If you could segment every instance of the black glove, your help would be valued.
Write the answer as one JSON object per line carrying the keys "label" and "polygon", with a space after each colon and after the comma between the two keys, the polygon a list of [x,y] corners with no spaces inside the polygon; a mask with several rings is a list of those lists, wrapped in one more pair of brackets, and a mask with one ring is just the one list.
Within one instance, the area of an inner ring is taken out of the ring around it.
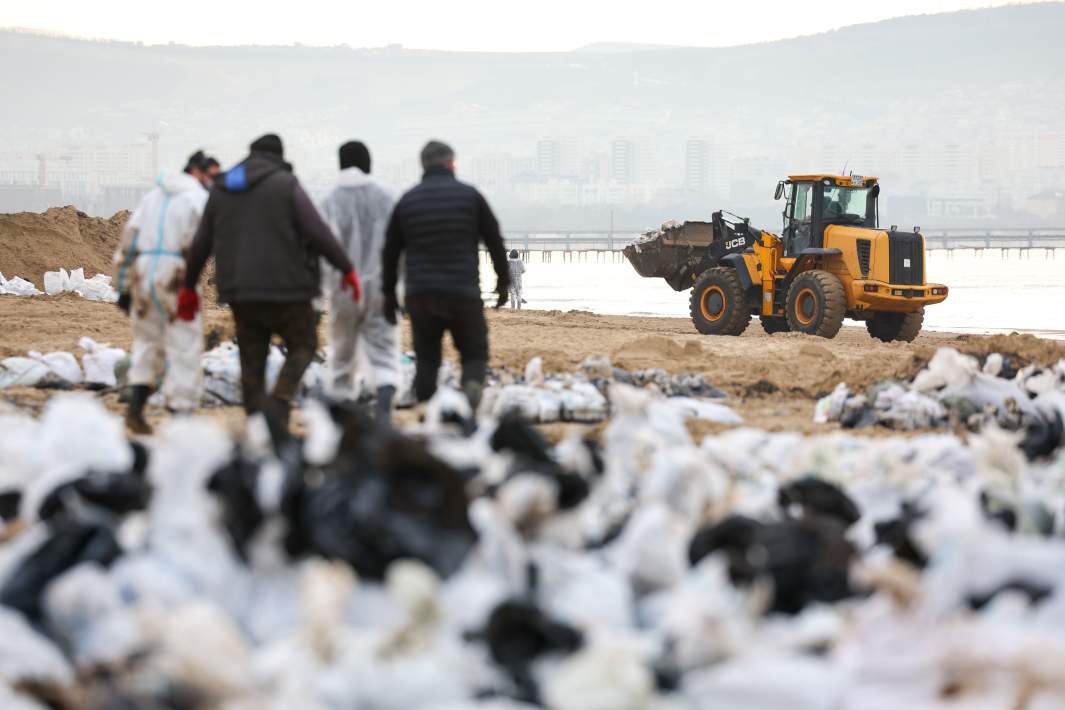
{"label": "black glove", "polygon": [[392,325],[397,325],[398,321],[398,312],[399,310],[398,301],[394,295],[386,295],[383,306],[383,314],[386,321]]}
{"label": "black glove", "polygon": [[119,295],[117,305],[127,316],[130,314],[131,302],[131,298],[129,292],[124,292]]}
{"label": "black glove", "polygon": [[496,309],[501,309],[509,302],[509,283],[501,281],[497,283],[497,289],[496,289],[498,296],[497,302],[495,306]]}

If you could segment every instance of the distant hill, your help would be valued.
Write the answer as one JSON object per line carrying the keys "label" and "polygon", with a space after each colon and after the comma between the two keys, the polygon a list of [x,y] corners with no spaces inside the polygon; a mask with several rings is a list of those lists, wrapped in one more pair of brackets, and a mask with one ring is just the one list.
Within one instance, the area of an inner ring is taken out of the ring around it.
{"label": "distant hill", "polygon": [[854,122],[876,122],[893,115],[898,126],[936,127],[936,117],[966,113],[978,122],[1004,110],[1026,122],[1060,121],[1065,95],[1065,3],[1047,3],[894,19],[786,41],[721,49],[640,47],[640,51],[620,51],[621,44],[592,45],[576,53],[504,54],[296,47],[198,48],[87,41],[20,33],[0,33],[0,81],[4,87],[4,110],[0,112],[0,140],[27,146],[64,139],[130,140],[164,120],[170,145],[187,141],[241,146],[258,129],[284,130],[296,141],[356,131],[390,145],[409,146],[432,134],[511,147],[557,131],[593,136],[648,132],[682,136],[726,123],[771,135],[783,129],[816,132],[812,121],[851,131]]}
{"label": "distant hill", "polygon": [[[370,140],[377,164],[413,164],[422,141],[436,136],[456,144],[462,160],[501,153],[532,157],[542,136],[572,136],[607,152],[616,136],[634,136],[653,144],[663,157],[658,176],[670,185],[683,183],[685,139],[695,136],[719,137],[729,150],[724,160],[788,160],[805,146],[839,145],[843,156],[857,156],[865,143],[891,147],[913,142],[946,145],[989,135],[1065,133],[1065,3],[1055,2],[899,18],[781,41],[727,48],[656,47],[652,45],[600,43],[561,53],[469,53],[381,48],[143,46],[124,42],[98,42],[17,32],[0,32],[0,150],[36,151],[65,143],[120,143],[141,140],[144,132],[160,131],[163,162],[173,164],[194,147],[205,146],[228,161],[239,158],[249,139],[266,130],[281,132],[301,173],[332,174],[334,146],[351,135]],[[752,169],[752,194],[761,203],[765,176]]]}
{"label": "distant hill", "polygon": [[574,50],[575,53],[607,54],[654,50],[674,49],[681,48],[675,45],[649,44],[625,42],[599,42],[582,46]]}

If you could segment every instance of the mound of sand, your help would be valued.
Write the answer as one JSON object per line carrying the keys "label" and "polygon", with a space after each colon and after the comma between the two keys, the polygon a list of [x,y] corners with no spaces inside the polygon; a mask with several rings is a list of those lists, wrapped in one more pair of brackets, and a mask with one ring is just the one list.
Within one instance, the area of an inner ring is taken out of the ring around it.
{"label": "mound of sand", "polygon": [[32,282],[39,288],[43,288],[43,273],[62,267],[68,269],[83,267],[87,276],[103,273],[110,275],[113,270],[112,258],[119,242],[121,231],[129,215],[128,211],[122,211],[107,219],[89,217],[72,206],[52,208],[43,213],[30,213],[0,214],[0,271],[7,277],[19,276]]}

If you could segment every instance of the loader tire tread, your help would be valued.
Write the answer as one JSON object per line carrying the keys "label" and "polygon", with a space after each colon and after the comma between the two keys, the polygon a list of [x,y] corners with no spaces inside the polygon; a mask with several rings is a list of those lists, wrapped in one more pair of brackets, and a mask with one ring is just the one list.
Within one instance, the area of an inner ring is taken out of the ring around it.
{"label": "loader tire tread", "polygon": [[[812,270],[801,273],[792,283],[788,293],[786,316],[790,330],[830,339],[835,337],[841,328],[847,306],[847,298],[843,285],[837,277],[827,271],[819,270]],[[808,320],[804,321],[802,312],[796,309],[801,298],[805,304],[807,298],[813,299]]]}
{"label": "loader tire tread", "polygon": [[885,313],[881,312],[872,314],[866,322],[866,326],[870,336],[884,342],[900,341],[905,342],[912,342],[921,331],[923,324],[924,308],[908,313]]}
{"label": "loader tire tread", "polygon": [[[739,336],[746,330],[751,318],[751,314],[739,276],[732,267],[714,267],[703,273],[695,282],[690,297],[690,313],[695,327],[700,334]],[[714,314],[707,311],[703,295],[715,288],[722,299],[721,312]]]}

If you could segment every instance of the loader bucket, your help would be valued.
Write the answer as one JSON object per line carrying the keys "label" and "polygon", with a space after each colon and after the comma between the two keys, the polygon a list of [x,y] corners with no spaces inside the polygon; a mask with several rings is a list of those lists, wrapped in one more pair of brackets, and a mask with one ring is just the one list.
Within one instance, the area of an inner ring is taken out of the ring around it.
{"label": "loader bucket", "polygon": [[671,274],[676,268],[677,264],[673,248],[662,244],[662,238],[660,234],[658,237],[649,241],[637,242],[630,244],[624,248],[623,253],[639,274],[647,278],[664,278]]}
{"label": "loader bucket", "polygon": [[645,278],[664,278],[674,290],[680,291],[691,287],[693,275],[698,269],[713,239],[712,224],[705,222],[686,222],[682,223],[666,223],[660,230],[647,233],[624,248],[623,253],[639,274]]}

